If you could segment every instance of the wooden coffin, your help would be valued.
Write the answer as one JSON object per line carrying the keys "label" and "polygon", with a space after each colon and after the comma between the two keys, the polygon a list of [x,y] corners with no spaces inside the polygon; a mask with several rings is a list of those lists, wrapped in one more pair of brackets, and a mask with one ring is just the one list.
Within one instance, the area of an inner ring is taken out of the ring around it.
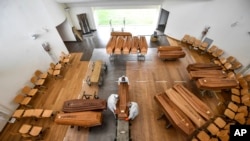
{"label": "wooden coffin", "polygon": [[131,36],[133,35],[129,32],[119,32],[115,31],[117,32],[111,32],[111,36]]}
{"label": "wooden coffin", "polygon": [[201,70],[222,70],[222,67],[216,64],[208,63],[192,63],[194,64],[190,64],[187,66],[187,70],[188,72],[192,71]]}
{"label": "wooden coffin", "polygon": [[95,110],[103,110],[107,108],[107,104],[106,100],[102,99],[71,99],[73,100],[69,100],[64,102],[62,111],[65,112],[69,113],[72,112],[79,112]]}
{"label": "wooden coffin", "polygon": [[161,51],[181,51],[182,49],[182,47],[178,46],[159,46],[158,48],[158,52]]}
{"label": "wooden coffin", "polygon": [[195,79],[204,78],[212,78],[210,77],[215,78],[213,77],[218,78],[225,78],[227,77],[227,73],[222,70],[199,70],[195,71],[190,71],[189,73],[190,79],[197,80]]}
{"label": "wooden coffin", "polygon": [[58,113],[55,118],[55,122],[58,124],[67,125],[72,125],[76,126],[89,127],[98,126],[102,124],[102,114],[101,112],[87,111],[86,112],[82,112],[68,113]]}
{"label": "wooden coffin", "polygon": [[110,38],[108,42],[106,47],[106,51],[108,54],[112,54],[114,50],[116,42],[116,38],[118,37],[114,36]]}
{"label": "wooden coffin", "polygon": [[129,86],[127,82],[123,83],[125,82],[121,83],[120,84],[118,88],[118,91],[119,99],[117,103],[117,107],[116,112],[118,116],[119,119],[124,119],[128,117],[129,116],[128,113],[129,115],[128,111],[129,97]]}
{"label": "wooden coffin", "polygon": [[206,122],[203,117],[201,117],[195,109],[177,92],[172,88],[169,89],[165,91],[166,94],[172,102],[180,108],[190,119],[197,127],[200,127],[206,123]]}
{"label": "wooden coffin", "polygon": [[140,51],[140,53],[145,55],[146,54],[147,54],[148,47],[147,42],[145,36],[141,36],[140,39],[139,45]]}
{"label": "wooden coffin", "polygon": [[209,120],[214,117],[214,114],[210,107],[196,96],[190,91],[181,84],[176,84],[173,87],[190,105],[203,117],[207,120]]}
{"label": "wooden coffin", "polygon": [[130,36],[128,36],[125,41],[123,48],[123,54],[129,54],[130,52],[131,47],[132,43],[132,37]]}
{"label": "wooden coffin", "polygon": [[139,38],[136,36],[135,35],[132,39],[132,41],[131,52],[129,53],[133,54],[137,54],[137,53],[139,46]]}
{"label": "wooden coffin", "polygon": [[183,111],[170,100],[165,93],[161,93],[163,94],[154,95],[156,96],[154,97],[156,101],[159,105],[164,113],[164,114],[171,123],[173,126],[175,128],[182,133],[189,136],[190,135],[194,132],[196,128],[189,118],[183,113]]}
{"label": "wooden coffin", "polygon": [[185,55],[185,52],[181,51],[162,51],[158,52],[158,57],[161,59],[176,59],[185,57],[186,53]]}
{"label": "wooden coffin", "polygon": [[234,79],[222,78],[201,78],[196,81],[196,84],[199,89],[212,90],[216,90],[229,89],[234,88],[238,86],[238,82]]}
{"label": "wooden coffin", "polygon": [[124,44],[124,38],[122,36],[118,36],[116,42],[114,53],[115,54],[121,54],[122,52],[122,51]]}

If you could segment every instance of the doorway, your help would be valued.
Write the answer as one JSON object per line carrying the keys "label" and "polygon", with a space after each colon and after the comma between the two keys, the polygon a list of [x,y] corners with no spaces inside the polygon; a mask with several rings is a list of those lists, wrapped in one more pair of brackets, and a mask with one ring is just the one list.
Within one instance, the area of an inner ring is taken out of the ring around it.
{"label": "doorway", "polygon": [[160,32],[164,33],[166,27],[169,14],[169,11],[164,10],[166,9],[161,9],[160,16],[159,17],[158,24],[156,30],[160,31]]}
{"label": "doorway", "polygon": [[77,16],[82,32],[82,34],[86,34],[91,32],[91,31],[88,21],[87,14],[85,13],[84,13],[77,15]]}

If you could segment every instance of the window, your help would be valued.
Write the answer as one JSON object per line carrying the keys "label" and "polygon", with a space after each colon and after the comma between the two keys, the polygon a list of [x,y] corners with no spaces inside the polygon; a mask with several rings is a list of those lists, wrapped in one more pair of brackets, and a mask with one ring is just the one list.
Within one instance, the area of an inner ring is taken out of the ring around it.
{"label": "window", "polygon": [[111,23],[113,27],[114,26],[124,26],[125,23],[125,26],[139,26],[137,25],[144,26],[150,26],[155,25],[158,17],[158,9],[156,8],[150,8],[146,9],[96,9],[94,12],[97,26],[109,26]]}

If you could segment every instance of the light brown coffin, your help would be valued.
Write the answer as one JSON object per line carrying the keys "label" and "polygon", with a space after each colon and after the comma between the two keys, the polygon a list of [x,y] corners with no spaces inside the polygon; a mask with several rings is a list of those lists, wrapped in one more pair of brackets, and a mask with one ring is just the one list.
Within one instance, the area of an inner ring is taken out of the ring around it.
{"label": "light brown coffin", "polygon": [[154,97],[156,101],[159,105],[167,118],[170,121],[174,128],[175,128],[182,133],[183,133],[188,136],[192,134],[195,130],[196,129],[194,125],[191,121],[183,112],[183,111],[170,100],[165,93],[163,93],[161,94],[155,95]]}
{"label": "light brown coffin", "polygon": [[117,107],[116,112],[118,116],[119,119],[124,119],[128,117],[128,112],[129,96],[129,86],[127,82],[123,83],[121,82],[118,88],[118,91],[119,99],[117,103]]}
{"label": "light brown coffin", "polygon": [[199,89],[212,90],[216,90],[229,89],[234,88],[238,86],[238,82],[234,79],[222,78],[201,78],[196,81],[196,84]]}
{"label": "light brown coffin", "polygon": [[107,104],[106,100],[102,99],[74,99],[66,101],[65,100],[62,111],[65,112],[79,112],[95,110],[105,110],[107,108]]}
{"label": "light brown coffin", "polygon": [[162,51],[158,52],[158,57],[161,59],[176,59],[185,57],[186,53],[185,55],[185,52],[181,51]]}
{"label": "light brown coffin", "polygon": [[124,44],[124,38],[122,36],[118,36],[116,42],[114,53],[115,54],[121,54],[122,52],[122,51]]}
{"label": "light brown coffin", "polygon": [[201,100],[190,91],[181,84],[176,84],[173,87],[190,105],[203,117],[207,120],[208,120],[214,117],[214,114],[208,105],[207,105]]}
{"label": "light brown coffin", "polygon": [[169,89],[165,91],[166,94],[174,104],[178,106],[191,120],[197,127],[200,127],[206,123],[205,121],[197,112],[181,95],[172,88]]}
{"label": "light brown coffin", "polygon": [[123,54],[129,54],[130,52],[130,51],[132,44],[132,37],[130,36],[128,36],[125,41],[123,49]]}
{"label": "light brown coffin", "polygon": [[159,46],[158,48],[158,52],[161,51],[181,51],[182,49],[182,47],[178,46]]}
{"label": "light brown coffin", "polygon": [[85,112],[67,113],[58,113],[55,118],[55,122],[58,124],[67,125],[72,125],[76,126],[89,127],[98,126],[102,124],[102,114],[101,112],[87,111]]}
{"label": "light brown coffin", "polygon": [[189,64],[187,67],[188,72],[192,71],[201,70],[222,70],[222,67],[216,64],[208,63],[192,63],[194,64]]}
{"label": "light brown coffin", "polygon": [[137,36],[133,36],[132,41],[131,52],[129,53],[133,54],[137,54],[137,53],[139,46],[139,38]]}
{"label": "light brown coffin", "polygon": [[111,32],[111,36],[131,36],[133,35],[129,32]]}
{"label": "light brown coffin", "polygon": [[146,54],[147,54],[148,47],[147,42],[145,36],[140,36],[139,49],[140,47],[140,53],[145,55]]}
{"label": "light brown coffin", "polygon": [[108,42],[106,47],[106,51],[108,54],[112,54],[114,50],[116,42],[116,38],[118,37],[115,36],[111,36]]}
{"label": "light brown coffin", "polygon": [[222,70],[199,70],[195,71],[190,71],[189,73],[190,79],[197,80],[195,79],[204,78],[212,78],[210,77],[215,78],[225,78],[227,77],[227,73]]}

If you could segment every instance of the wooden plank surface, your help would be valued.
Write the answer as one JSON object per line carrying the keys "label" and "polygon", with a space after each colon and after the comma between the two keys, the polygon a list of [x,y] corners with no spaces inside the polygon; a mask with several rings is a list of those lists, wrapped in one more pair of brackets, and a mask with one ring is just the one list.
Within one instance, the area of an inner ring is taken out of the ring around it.
{"label": "wooden plank surface", "polygon": [[202,116],[207,120],[209,120],[214,117],[214,114],[211,108],[205,103],[200,99],[193,93],[181,84],[176,84],[173,87],[190,105]]}
{"label": "wooden plank surface", "polygon": [[66,113],[58,113],[55,118],[55,123],[63,125],[72,125],[86,127],[84,128],[89,127],[98,126],[102,124],[102,112],[87,111],[85,112]]}
{"label": "wooden plank surface", "polygon": [[170,124],[174,126],[174,128],[175,128],[182,133],[183,133],[188,136],[192,134],[195,130],[196,127],[195,126],[192,122],[179,107],[174,104],[167,96],[166,94],[163,93],[155,95],[155,100],[157,101],[161,108],[163,112],[167,118],[170,122]]}
{"label": "wooden plank surface", "polygon": [[[186,137],[184,136],[174,128],[165,129],[165,125],[169,123],[165,120],[157,120],[162,112],[158,105],[154,99],[154,95],[165,90],[166,89],[171,87],[176,83],[182,83],[193,92],[198,97],[203,101],[207,103],[209,107],[213,110],[215,114],[222,114],[224,106],[218,106],[218,100],[222,102],[227,100],[227,94],[217,93],[218,98],[214,96],[213,97],[201,96],[196,86],[189,78],[188,73],[186,70],[187,65],[195,62],[204,63],[204,62],[209,63],[211,59],[206,55],[200,55],[194,50],[189,50],[184,44],[185,48],[183,49],[187,54],[185,58],[172,62],[162,62],[156,55],[157,51],[150,51],[147,57],[149,61],[142,62],[132,61],[126,61],[126,74],[129,78],[130,82],[129,91],[129,96],[131,101],[136,101],[138,104],[140,112],[138,116],[131,123],[130,130],[131,128],[131,139],[137,141],[150,141],[154,140],[161,141],[165,141],[165,139],[175,139],[175,141],[186,141]],[[98,86],[94,86],[89,87],[85,82],[89,63],[88,61],[79,61],[84,54],[80,53],[73,53],[72,56],[71,65],[63,69],[61,73],[64,77],[61,79],[47,79],[45,84],[48,88],[44,94],[38,94],[30,103],[33,107],[38,108],[51,109],[55,111],[61,111],[64,101],[77,98],[77,97],[82,95],[84,89],[87,93],[94,94],[94,92],[98,93]],[[17,141],[22,140],[20,136],[16,134],[23,123],[30,123],[50,128],[46,135],[45,140],[71,141],[74,140],[88,141],[89,132],[88,128],[82,128],[80,132],[75,128],[77,127],[71,128],[67,125],[58,125],[52,120],[46,118],[46,120],[40,120],[36,121],[29,119],[23,119],[17,122],[8,124],[0,135],[0,140],[12,141],[13,140]],[[171,44],[178,46],[180,42],[171,40]]]}
{"label": "wooden plank surface", "polygon": [[210,77],[215,78],[225,78],[227,77],[227,73],[225,71],[219,70],[198,70],[196,71],[191,71],[189,72],[190,78],[191,79],[195,80],[201,78],[212,78]]}
{"label": "wooden plank surface", "polygon": [[116,113],[118,114],[118,118],[120,119],[124,119],[128,117],[128,112],[129,96],[129,86],[127,82],[125,83],[121,82],[119,86],[118,84],[118,91],[119,99],[117,103],[117,108]]}
{"label": "wooden plank surface", "polygon": [[216,90],[229,89],[234,88],[238,86],[238,82],[234,79],[222,78],[201,78],[196,81],[196,83],[197,87],[201,89],[210,90]]}
{"label": "wooden plank surface", "polygon": [[94,63],[94,68],[90,78],[90,82],[93,83],[98,83],[100,78],[102,66],[102,61],[100,60],[96,61]]}

